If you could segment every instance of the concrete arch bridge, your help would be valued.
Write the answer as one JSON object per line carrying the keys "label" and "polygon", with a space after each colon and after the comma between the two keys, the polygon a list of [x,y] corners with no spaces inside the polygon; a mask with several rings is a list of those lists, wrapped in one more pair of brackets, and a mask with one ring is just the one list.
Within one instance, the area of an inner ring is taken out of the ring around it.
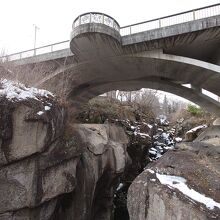
{"label": "concrete arch bridge", "polygon": [[[220,116],[220,103],[212,98],[202,93],[204,89],[220,97],[220,3],[207,7],[198,9],[128,26],[121,27],[115,19],[105,14],[94,12],[84,14],[77,17],[73,23],[73,27],[70,42],[70,50],[69,48],[19,59],[12,60],[18,68],[26,69],[29,74],[28,80],[33,85],[49,89],[55,92],[62,92],[74,105],[78,109],[91,98],[109,91],[118,89],[130,91],[145,88],[157,89],[171,93],[183,97]],[[183,84],[190,84],[192,88],[186,88]],[[206,15],[201,14],[205,11]],[[18,56],[22,57],[23,53]],[[22,76],[17,75],[22,79]]]}

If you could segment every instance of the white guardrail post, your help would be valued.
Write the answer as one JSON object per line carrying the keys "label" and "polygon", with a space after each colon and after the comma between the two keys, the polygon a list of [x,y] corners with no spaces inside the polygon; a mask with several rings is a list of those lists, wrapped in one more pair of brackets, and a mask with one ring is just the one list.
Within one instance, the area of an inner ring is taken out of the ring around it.
{"label": "white guardrail post", "polygon": [[194,9],[193,12],[193,20],[196,20],[195,11]]}

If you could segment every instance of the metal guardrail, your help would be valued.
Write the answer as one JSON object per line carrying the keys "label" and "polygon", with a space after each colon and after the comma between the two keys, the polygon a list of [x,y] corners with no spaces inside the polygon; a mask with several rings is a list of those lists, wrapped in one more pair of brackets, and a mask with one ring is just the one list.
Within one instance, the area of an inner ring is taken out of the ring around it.
{"label": "metal guardrail", "polygon": [[69,47],[69,40],[65,40],[67,41],[64,41],[48,45],[43,46],[33,49],[23,51],[7,55],[0,57],[1,60],[4,61],[10,61],[22,59],[30,57],[34,57],[34,56],[48,53],[64,49],[68,49]]}
{"label": "metal guardrail", "polygon": [[[125,36],[141,32],[160,28],[174,25],[204,18],[220,15],[220,3],[208,6],[187,11],[167,16],[138,23],[126,26],[120,27],[117,21],[111,17],[105,14],[96,12],[86,13],[79,16],[74,20],[73,24],[73,28],[74,28],[82,24],[91,23],[89,22],[96,23],[101,23],[113,28],[116,30],[120,31],[121,36]],[[0,57],[1,60],[16,60],[34,56],[51,52],[69,48],[69,40],[64,41],[36,48],[11,54],[6,56]]]}
{"label": "metal guardrail", "polygon": [[124,36],[141,32],[155,29],[173,25],[187,22],[204,18],[220,15],[220,3],[219,3],[217,4],[216,4],[191,10],[175,14],[146,21],[126,26],[120,28],[120,32],[121,36]]}

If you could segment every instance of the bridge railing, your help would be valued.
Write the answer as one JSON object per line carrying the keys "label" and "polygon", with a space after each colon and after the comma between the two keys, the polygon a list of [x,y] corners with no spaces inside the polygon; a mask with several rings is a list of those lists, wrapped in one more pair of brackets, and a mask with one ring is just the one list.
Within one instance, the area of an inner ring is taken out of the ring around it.
{"label": "bridge railing", "polygon": [[69,48],[69,40],[65,40],[67,41],[64,41],[48,45],[43,46],[33,49],[23,51],[0,57],[1,60],[4,61],[10,61],[22,59],[35,56],[38,55],[44,54],[60,50]]}
{"label": "bridge railing", "polygon": [[86,13],[82,14],[75,19],[72,27],[73,29],[80,25],[88,23],[95,23],[104,24],[108,26],[113,28],[119,32],[120,30],[120,26],[116,20],[110,16],[106,14],[97,12],[88,12],[90,13]]}
{"label": "bridge railing", "polygon": [[[97,23],[102,23],[111,27],[119,31],[120,30],[121,36],[129,35],[141,32],[155,29],[173,25],[187,22],[213,16],[220,15],[220,3],[205,7],[204,7],[175,14],[146,21],[122,27],[120,27],[116,20],[109,16],[105,14],[96,12],[92,12],[83,14],[77,17],[73,23],[73,28],[81,24],[92,22]],[[9,60],[7,61],[17,60],[38,55],[60,50],[69,48],[69,40],[64,41],[28,50],[0,57],[0,60]]]}
{"label": "bridge railing", "polygon": [[146,21],[126,26],[120,28],[120,32],[122,36],[130,35],[133,34],[141,32],[155,29],[173,25],[187,22],[213,16],[218,15],[220,14],[220,3],[213,5],[196,9],[187,11],[180,13],[175,14]]}

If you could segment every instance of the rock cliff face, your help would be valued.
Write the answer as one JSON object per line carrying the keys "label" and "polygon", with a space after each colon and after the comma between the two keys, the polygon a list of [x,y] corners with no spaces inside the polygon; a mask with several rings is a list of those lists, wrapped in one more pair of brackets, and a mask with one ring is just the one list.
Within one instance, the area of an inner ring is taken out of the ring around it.
{"label": "rock cliff face", "polygon": [[57,219],[95,220],[108,220],[112,215],[114,190],[118,184],[119,177],[123,172],[127,163],[130,161],[126,151],[128,140],[123,129],[114,125],[105,125],[85,124],[83,125],[75,125],[73,129],[75,130],[74,134],[70,141],[74,143],[74,145],[79,147],[82,152],[77,167],[76,173],[77,185],[74,191],[70,194],[68,198],[65,196],[60,201],[61,206],[59,207],[59,211],[56,213]]}
{"label": "rock cliff face", "polygon": [[131,220],[148,220],[185,219],[189,220],[196,219],[200,220],[213,219],[220,219],[220,175],[219,171],[220,163],[220,156],[219,151],[220,147],[219,136],[220,131],[219,126],[217,127],[209,128],[204,132],[193,142],[182,143],[177,145],[175,149],[168,152],[156,162],[149,164],[145,171],[136,178],[129,189],[128,196],[128,207]]}
{"label": "rock cliff face", "polygon": [[113,195],[114,188],[118,185],[118,178],[124,170],[126,165],[129,161],[126,149],[128,141],[127,137],[122,128],[112,125],[102,124],[104,125],[73,125],[67,128],[65,125],[65,109],[61,107],[52,94],[43,90],[37,90],[33,88],[27,88],[20,84],[14,84],[9,81],[5,81],[0,84],[0,189],[0,220],[59,220],[63,219],[92,220],[110,219],[112,207]]}
{"label": "rock cliff face", "polygon": [[[162,151],[166,148],[173,149],[170,145],[174,144],[160,127],[161,134],[154,135],[157,128],[146,123],[137,123],[131,124],[128,120],[124,120],[106,124],[72,124],[68,123],[65,109],[50,92],[26,87],[21,84],[3,80],[0,84],[0,220],[101,220],[120,219],[120,213],[128,219],[126,200],[129,185],[128,202],[128,207],[131,220],[148,220],[187,219],[191,220],[220,219],[220,175],[219,171],[220,163],[220,126],[215,126],[207,129],[196,138],[193,142],[181,143],[173,150],[168,152],[156,162],[151,162],[143,173],[143,168],[151,161],[150,156]],[[115,206],[121,210],[114,217],[113,208],[113,201],[115,191]],[[172,129],[168,132],[172,136]],[[142,172],[135,180],[133,179]]]}

